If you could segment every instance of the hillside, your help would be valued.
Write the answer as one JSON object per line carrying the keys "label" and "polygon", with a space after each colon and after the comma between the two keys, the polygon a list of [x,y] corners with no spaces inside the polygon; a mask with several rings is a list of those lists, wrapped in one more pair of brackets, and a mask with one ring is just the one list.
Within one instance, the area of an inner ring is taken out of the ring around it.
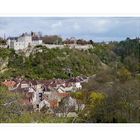
{"label": "hillside", "polygon": [[30,79],[41,79],[64,78],[69,78],[69,76],[73,76],[84,75],[89,76],[94,74],[105,69],[119,69],[123,67],[127,68],[128,70],[134,74],[139,73],[140,69],[140,57],[139,59],[140,53],[140,44],[138,39],[130,40],[132,39],[127,39],[127,40],[115,43],[105,44],[101,44],[99,43],[94,46],[96,47],[86,50],[70,49],[66,47],[65,47],[61,49],[57,48],[49,49],[45,47],[41,46],[37,46],[33,48],[31,47],[26,50],[16,53],[14,50],[10,49],[5,49],[1,48],[0,53],[0,61],[1,79],[12,77],[21,76],[23,76]]}
{"label": "hillside", "polygon": [[6,53],[2,53],[1,58],[1,64],[4,60],[4,62],[8,61],[7,68],[8,70],[1,74],[1,78],[2,76],[6,77],[25,76],[26,78],[35,79],[41,79],[62,78],[69,78],[70,74],[72,76],[77,76],[82,74],[85,75],[92,75],[96,73],[99,70],[103,69],[104,65],[103,64],[97,55],[92,53],[89,53],[89,51],[82,51],[74,49],[65,48],[61,49],[56,48],[52,49],[48,49],[40,46],[42,48],[36,48],[28,50],[29,53],[30,51],[30,55],[25,52],[21,52],[17,54],[15,51],[11,50],[3,49],[2,51]]}

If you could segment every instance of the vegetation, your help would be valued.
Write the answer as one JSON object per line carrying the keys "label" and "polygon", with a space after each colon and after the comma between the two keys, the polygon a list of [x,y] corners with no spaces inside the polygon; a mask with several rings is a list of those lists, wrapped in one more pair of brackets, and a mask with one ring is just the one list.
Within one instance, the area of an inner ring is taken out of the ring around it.
{"label": "vegetation", "polygon": [[[115,82],[111,85],[112,84],[108,85],[109,84],[105,82],[104,85],[98,82],[94,79],[95,80],[91,79],[96,83],[96,85],[92,84],[93,89],[89,89],[91,90],[86,92],[84,90],[83,93],[86,97],[86,102],[84,101],[86,103],[86,107],[83,111],[79,113],[79,116],[75,122],[84,122],[91,123],[89,122],[100,123],[125,123],[123,122],[132,123],[139,123],[140,121],[140,94],[139,89],[140,85],[140,81],[135,79],[128,80],[124,83],[119,82]],[[99,87],[102,86],[101,88]]]}
{"label": "vegetation", "polygon": [[[68,67],[71,71],[73,76],[77,76],[81,74],[88,75],[86,76],[91,75],[93,74],[100,69],[101,69],[101,63],[99,58],[95,55],[85,51],[81,51],[74,49],[73,50],[68,48],[61,49],[57,48],[53,49],[49,49],[42,47],[43,51],[41,52],[32,53],[29,57],[26,57],[22,54],[17,54],[11,50],[3,50],[3,52],[2,57],[6,56],[10,58],[8,64],[8,69],[5,73],[1,74],[1,78],[9,77],[24,76],[27,78],[34,79],[42,79],[61,78],[69,78],[67,71]],[[10,53],[7,56],[6,53]]]}
{"label": "vegetation", "polygon": [[88,83],[84,84],[82,91],[74,94],[76,98],[83,102],[86,106],[84,110],[78,114],[79,117],[74,122],[91,123],[139,123],[140,121],[140,80],[139,76],[140,54],[140,44],[138,39],[131,40],[129,39],[125,39],[127,40],[116,43],[112,43],[107,45],[103,44],[94,49],[90,49],[89,51],[98,55],[103,62],[110,66],[109,69],[103,70],[96,73],[96,76],[91,78]]}
{"label": "vegetation", "polygon": [[[0,74],[0,80],[3,80],[7,78],[19,76],[23,76],[30,79],[40,79],[63,78],[69,78],[69,76],[73,76],[84,75],[91,77],[88,83],[83,84],[83,90],[71,94],[72,97],[76,98],[79,103],[83,103],[86,105],[83,111],[78,112],[78,117],[74,120],[66,118],[56,118],[47,114],[43,113],[33,113],[31,114],[27,111],[22,111],[24,108],[18,102],[14,102],[9,106],[4,106],[4,104],[12,101],[20,99],[20,96],[13,94],[8,93],[7,89],[3,87],[0,87],[0,122],[76,122],[80,123],[84,122],[91,123],[113,123],[124,122],[135,123],[140,122],[140,66],[140,42],[138,38],[132,39],[127,38],[126,40],[119,42],[110,42],[109,44],[99,43],[93,44],[94,48],[88,50],[84,50],[70,49],[66,47],[62,49],[54,48],[56,49],[48,49],[42,46],[35,47],[40,50],[41,48],[42,52],[36,51],[32,52],[29,57],[25,57],[24,53],[17,53],[13,50],[7,49],[0,49],[0,61],[8,59],[7,70]],[[68,75],[67,69],[70,69],[72,75]]]}
{"label": "vegetation", "polygon": [[63,44],[62,39],[62,38],[56,35],[48,36],[47,35],[43,37],[43,42],[46,44],[58,44],[56,45],[60,44]]}
{"label": "vegetation", "polygon": [[25,106],[21,105],[19,101],[23,98],[22,97],[20,94],[10,93],[6,87],[0,86],[0,123],[61,123],[63,122],[68,123],[72,121],[71,118],[67,118],[61,117],[62,118],[56,117],[55,117],[46,113],[42,112],[32,112],[32,113],[27,110]]}
{"label": "vegetation", "polygon": [[4,40],[4,39],[0,37],[0,45],[6,45],[6,40]]}

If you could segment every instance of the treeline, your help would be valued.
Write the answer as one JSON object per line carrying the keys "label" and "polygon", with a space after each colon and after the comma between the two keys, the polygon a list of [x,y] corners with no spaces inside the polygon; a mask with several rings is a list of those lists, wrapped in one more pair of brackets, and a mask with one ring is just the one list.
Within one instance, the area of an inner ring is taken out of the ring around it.
{"label": "treeline", "polygon": [[86,104],[86,108],[81,112],[80,111],[79,116],[75,121],[75,122],[98,123],[140,123],[140,42],[138,38],[132,39],[127,38],[125,41],[117,42],[106,45],[105,44],[101,46],[100,45],[93,50],[89,51],[98,55],[102,61],[110,66],[110,69],[97,72],[95,77],[91,78],[88,83],[83,85],[83,90],[72,95],[77,98],[79,102],[83,102]]}
{"label": "treeline", "polygon": [[94,49],[90,49],[91,54],[92,53],[95,53],[100,58],[102,62],[106,63],[108,65],[113,68],[114,67],[118,68],[123,67],[127,68],[133,74],[135,74],[140,73],[140,40],[139,38],[133,39],[127,38],[126,40],[118,42],[111,42],[108,44],[96,44],[96,47]]}
{"label": "treeline", "polygon": [[42,39],[45,44],[59,44],[57,45],[62,44],[63,44],[63,40],[60,36],[54,35],[49,35],[51,36],[45,35],[47,36],[43,36]]}
{"label": "treeline", "polygon": [[44,35],[46,36],[42,36],[41,38],[45,44],[54,44],[58,45],[67,44],[72,44],[85,45],[89,44],[93,45],[94,44],[92,40],[87,41],[87,40],[82,39],[70,38],[65,39],[65,40],[61,37],[57,35]]}
{"label": "treeline", "polygon": [[[134,77],[128,80],[128,79],[122,82],[119,78],[110,71],[111,72],[106,72],[104,71],[103,73],[99,73],[95,78],[90,79],[90,81],[86,84],[84,84],[84,87],[81,92],[75,93],[73,93],[74,98],[75,97],[81,102],[85,103],[86,107],[85,108],[82,112],[79,112],[79,116],[75,121],[75,122],[84,123],[139,123],[140,121],[140,93],[139,88],[140,84],[140,78],[134,78]],[[103,74],[108,74],[102,78]]]}
{"label": "treeline", "polygon": [[119,42],[114,50],[115,53],[119,56],[120,56],[120,61],[133,73],[140,73],[140,40],[139,38],[133,39],[128,38],[124,41]]}
{"label": "treeline", "polygon": [[72,44],[85,45],[89,44],[93,45],[95,43],[91,40],[87,41],[88,40],[80,39],[70,39],[66,38],[68,39],[64,40],[64,44]]}

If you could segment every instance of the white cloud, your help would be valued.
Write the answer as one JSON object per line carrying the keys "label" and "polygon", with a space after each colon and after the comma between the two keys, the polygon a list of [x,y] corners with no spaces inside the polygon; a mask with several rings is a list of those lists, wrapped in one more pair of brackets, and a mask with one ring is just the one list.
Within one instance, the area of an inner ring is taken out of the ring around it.
{"label": "white cloud", "polygon": [[5,32],[6,36],[15,36],[19,35],[23,32],[27,32],[34,31],[36,32],[41,31],[44,35],[47,34],[56,34],[66,38],[67,37],[71,37],[73,36],[79,38],[93,39],[93,40],[97,38],[99,39],[104,38],[107,40],[107,38],[116,38],[127,37],[140,36],[140,18],[127,18],[123,17],[123,18],[102,17],[62,17],[52,17],[54,18],[48,17],[44,17],[46,18],[40,17],[13,17],[15,18],[9,17],[5,18],[0,17],[0,36],[4,36],[3,35]]}
{"label": "white cloud", "polygon": [[78,23],[74,23],[73,27],[75,30],[79,30],[80,28],[79,24]]}
{"label": "white cloud", "polygon": [[98,19],[97,17],[96,19],[92,21],[92,25],[93,27],[92,32],[95,33],[104,33],[112,29],[113,28],[115,28],[118,24],[119,22],[116,20],[111,19],[107,18],[100,18]]}
{"label": "white cloud", "polygon": [[101,19],[103,20],[96,20],[98,21],[94,23],[95,31],[99,33],[107,31],[109,26],[110,26],[110,21],[105,19]]}
{"label": "white cloud", "polygon": [[59,21],[58,22],[51,25],[51,28],[55,28],[62,27],[62,23],[63,22]]}

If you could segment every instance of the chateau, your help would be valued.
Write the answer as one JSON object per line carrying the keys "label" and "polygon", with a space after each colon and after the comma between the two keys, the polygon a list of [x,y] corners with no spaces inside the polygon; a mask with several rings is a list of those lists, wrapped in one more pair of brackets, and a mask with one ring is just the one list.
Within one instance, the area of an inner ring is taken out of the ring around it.
{"label": "chateau", "polygon": [[25,33],[24,32],[21,36],[17,37],[14,37],[10,38],[10,36],[7,40],[7,44],[9,48],[12,48],[16,50],[24,49],[28,47],[28,46],[32,46],[41,45],[42,43],[42,41],[39,35],[36,35],[36,34],[32,32],[31,34]]}

